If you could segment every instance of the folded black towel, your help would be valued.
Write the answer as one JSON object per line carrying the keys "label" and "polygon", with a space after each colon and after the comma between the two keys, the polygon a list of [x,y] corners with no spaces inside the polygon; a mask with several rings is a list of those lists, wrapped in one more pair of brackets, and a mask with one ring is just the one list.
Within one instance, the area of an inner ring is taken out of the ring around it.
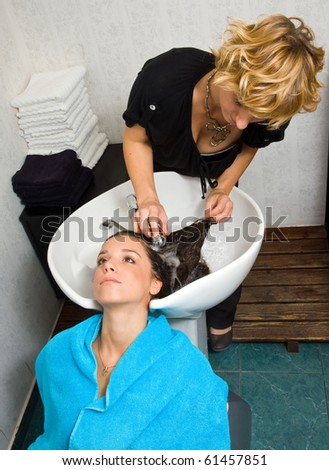
{"label": "folded black towel", "polygon": [[12,178],[12,184],[14,192],[20,197],[22,204],[29,206],[61,206],[68,205],[72,206],[78,204],[82,195],[89,185],[93,177],[91,169],[83,166],[75,151],[69,149],[59,153],[50,155],[28,155],[26,158],[22,167]]}
{"label": "folded black towel", "polygon": [[77,158],[77,155],[75,151],[69,149],[59,153],[50,155],[28,155],[25,160],[20,170],[18,170],[12,178],[13,188],[36,186],[41,187],[52,185],[62,185],[66,177],[74,171],[81,167],[81,160]]}
{"label": "folded black towel", "polygon": [[90,184],[93,179],[93,174],[91,169],[82,166],[79,171],[78,177],[74,184],[68,185],[66,188],[59,192],[46,194],[45,192],[38,195],[37,194],[21,197],[22,204],[34,207],[51,207],[74,206],[78,204],[83,194]]}
{"label": "folded black towel", "polygon": [[32,198],[43,199],[48,197],[57,196],[60,194],[70,191],[70,188],[74,187],[79,179],[84,167],[80,166],[67,174],[61,182],[52,184],[38,185],[21,185],[13,184],[13,189],[16,194],[21,198],[25,198],[29,199]]}

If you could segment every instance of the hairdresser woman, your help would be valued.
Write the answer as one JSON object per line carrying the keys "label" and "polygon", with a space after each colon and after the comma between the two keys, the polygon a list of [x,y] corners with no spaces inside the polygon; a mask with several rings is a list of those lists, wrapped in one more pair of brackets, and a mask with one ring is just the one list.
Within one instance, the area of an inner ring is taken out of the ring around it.
{"label": "hairdresser woman", "polygon": [[59,450],[63,449],[80,450],[143,450],[230,449],[230,443],[227,406],[228,387],[226,383],[213,372],[208,361],[182,332],[172,330],[164,316],[149,317],[149,303],[152,298],[166,295],[169,284],[168,270],[159,255],[137,234],[125,232],[117,234],[106,241],[100,250],[93,282],[95,298],[103,308],[103,314],[95,315],[79,324],[56,335],[43,349],[37,358],[36,367],[37,381],[45,411],[44,432],[28,449],[35,450]]}
{"label": "hairdresser woman", "polygon": [[[301,111],[314,111],[320,99],[317,73],[322,70],[324,51],[313,44],[313,33],[301,19],[272,14],[255,24],[246,24],[239,19],[230,24],[220,49],[211,53],[191,48],[172,49],[146,62],[139,74],[131,90],[127,108],[123,115],[126,124],[123,143],[126,166],[136,194],[138,206],[134,227],[135,231],[155,236],[159,230],[168,236],[169,230],[166,211],[158,197],[153,176],[154,171],[166,170],[200,178],[201,186],[200,196],[205,199],[205,216],[209,216],[218,221],[223,221],[231,215],[233,206],[230,196],[230,192],[253,159],[258,149],[283,139],[286,127],[293,116]],[[225,301],[207,311],[208,334],[210,345],[215,352],[228,348],[232,340],[232,326],[240,292],[240,288]]]}

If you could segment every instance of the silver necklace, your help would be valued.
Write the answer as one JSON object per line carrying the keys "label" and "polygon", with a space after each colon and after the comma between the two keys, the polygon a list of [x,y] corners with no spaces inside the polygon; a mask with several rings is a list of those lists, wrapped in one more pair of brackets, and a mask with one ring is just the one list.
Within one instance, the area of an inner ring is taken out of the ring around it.
{"label": "silver necklace", "polygon": [[213,77],[216,72],[216,70],[208,79],[206,83],[206,87],[205,106],[209,121],[207,121],[205,125],[207,130],[210,131],[215,132],[211,138],[209,142],[211,146],[216,147],[225,140],[230,133],[230,129],[231,124],[229,123],[223,126],[220,125],[217,120],[212,117],[210,113],[209,106],[210,85],[210,81]]}
{"label": "silver necklace", "polygon": [[[98,354],[102,364],[103,368],[102,372],[101,370],[101,375],[104,377],[106,377],[112,369],[114,369],[119,361],[118,361],[113,365],[109,365],[107,366],[105,365],[101,356],[100,347],[100,336],[98,336],[97,346],[98,350]],[[122,356],[118,359],[120,360],[120,359]]]}

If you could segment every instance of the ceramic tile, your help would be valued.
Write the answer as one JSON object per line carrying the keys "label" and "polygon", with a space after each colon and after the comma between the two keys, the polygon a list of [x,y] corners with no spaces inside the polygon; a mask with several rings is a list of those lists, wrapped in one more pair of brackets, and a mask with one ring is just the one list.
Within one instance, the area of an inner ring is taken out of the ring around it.
{"label": "ceramic tile", "polygon": [[301,374],[241,373],[242,396],[252,408],[252,449],[309,450],[329,449],[329,426],[325,396],[323,374]]}
{"label": "ceramic tile", "polygon": [[239,371],[241,367],[240,354],[240,343],[233,343],[229,349],[225,351],[219,353],[209,352],[209,360],[211,365],[214,370],[219,371]]}
{"label": "ceramic tile", "polygon": [[[242,351],[242,370],[247,371],[287,372],[312,373],[321,373],[322,369],[319,345],[311,343],[300,343],[298,353],[289,353],[286,348],[285,344],[281,343],[246,343],[241,345]],[[329,364],[329,355],[328,362]]]}
{"label": "ceramic tile", "polygon": [[328,418],[329,421],[329,374],[325,374],[324,376],[325,392],[325,398],[327,402],[327,406]]}
{"label": "ceramic tile", "polygon": [[238,372],[226,372],[220,371],[222,372],[217,372],[217,375],[227,382],[230,390],[240,396],[241,396],[241,386],[240,384],[241,380],[240,376],[242,375]]}
{"label": "ceramic tile", "polygon": [[329,372],[329,343],[327,342],[325,343],[321,343],[320,345],[320,349],[323,365],[324,371],[327,375]]}

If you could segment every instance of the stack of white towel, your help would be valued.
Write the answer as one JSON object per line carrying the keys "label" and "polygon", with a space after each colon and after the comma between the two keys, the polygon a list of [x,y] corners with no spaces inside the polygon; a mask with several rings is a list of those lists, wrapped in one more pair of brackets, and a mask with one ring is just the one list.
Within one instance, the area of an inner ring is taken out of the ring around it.
{"label": "stack of white towel", "polygon": [[18,109],[17,116],[21,134],[26,140],[28,147],[28,155],[53,155],[68,149],[74,150],[84,166],[93,168],[101,157],[108,144],[107,135],[99,130],[98,119],[91,109],[85,81],[86,70],[85,66],[75,66],[59,71],[33,74],[25,91],[12,100],[11,105]]}

